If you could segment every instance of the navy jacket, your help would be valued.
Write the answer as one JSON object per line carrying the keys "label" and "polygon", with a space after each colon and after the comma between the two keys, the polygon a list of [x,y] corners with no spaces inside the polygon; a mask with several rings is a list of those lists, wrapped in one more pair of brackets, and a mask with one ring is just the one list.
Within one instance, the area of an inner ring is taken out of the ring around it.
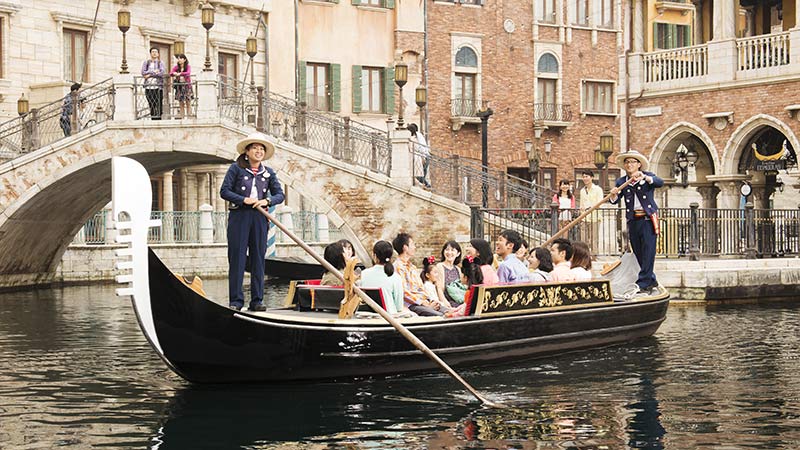
{"label": "navy jacket", "polygon": [[[616,204],[623,197],[625,201],[626,213],[627,222],[633,220],[634,216],[634,194],[638,199],[643,209],[648,216],[651,216],[658,211],[658,206],[656,203],[654,193],[656,188],[662,187],[664,183],[662,178],[657,177],[653,172],[642,171],[644,175],[652,177],[653,183],[651,184],[643,179],[638,183],[631,184],[624,189],[615,201],[610,202]],[[617,179],[615,186],[618,187],[625,183],[628,179],[627,175]]]}
{"label": "navy jacket", "polygon": [[[235,163],[229,167],[220,189],[220,196],[225,200],[231,203],[233,209],[242,207],[244,203],[244,199],[250,195],[254,175],[247,169],[243,169]],[[282,187],[274,171],[262,163],[255,177],[256,181],[256,186],[259,199],[269,199],[271,205],[276,205],[283,202],[285,197]]]}

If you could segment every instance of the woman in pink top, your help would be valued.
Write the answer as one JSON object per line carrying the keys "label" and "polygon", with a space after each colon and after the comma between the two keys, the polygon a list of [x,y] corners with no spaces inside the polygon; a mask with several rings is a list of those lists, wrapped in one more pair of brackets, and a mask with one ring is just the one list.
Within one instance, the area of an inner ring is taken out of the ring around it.
{"label": "woman in pink top", "polygon": [[493,260],[493,255],[490,244],[485,239],[475,238],[470,240],[469,245],[465,250],[465,254],[479,259],[481,263],[480,267],[483,277],[483,285],[495,285],[499,283],[499,279],[495,270],[491,264]]}
{"label": "woman in pink top", "polygon": [[191,69],[185,54],[176,54],[177,64],[171,69],[170,73],[173,83],[173,88],[175,95],[175,99],[180,103],[180,118],[189,116],[190,108],[190,103],[193,97],[191,82]]}

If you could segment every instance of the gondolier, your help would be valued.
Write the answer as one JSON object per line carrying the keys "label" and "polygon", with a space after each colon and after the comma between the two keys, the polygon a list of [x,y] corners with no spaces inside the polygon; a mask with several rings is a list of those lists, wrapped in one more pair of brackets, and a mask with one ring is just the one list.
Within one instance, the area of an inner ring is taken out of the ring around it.
{"label": "gondolier", "polygon": [[656,250],[657,235],[659,234],[658,207],[654,195],[655,189],[663,186],[663,180],[651,172],[647,172],[648,162],[645,156],[633,149],[618,155],[616,163],[624,168],[626,175],[617,179],[610,202],[616,204],[619,200],[620,187],[630,178],[635,181],[621,191],[625,202],[627,226],[632,249],[640,267],[638,278],[636,282],[640,292],[650,294],[650,291],[658,288],[658,282],[653,270]]}
{"label": "gondolier", "polygon": [[220,190],[220,196],[231,204],[227,231],[229,272],[229,306],[239,311],[244,305],[244,295],[242,286],[247,253],[249,249],[251,265],[250,311],[262,311],[266,309],[263,303],[264,279],[264,256],[266,252],[268,225],[266,218],[254,208],[258,205],[264,207],[284,202],[284,193],[274,170],[261,163],[274,155],[274,147],[262,133],[254,133],[237,143],[238,159],[228,169]]}

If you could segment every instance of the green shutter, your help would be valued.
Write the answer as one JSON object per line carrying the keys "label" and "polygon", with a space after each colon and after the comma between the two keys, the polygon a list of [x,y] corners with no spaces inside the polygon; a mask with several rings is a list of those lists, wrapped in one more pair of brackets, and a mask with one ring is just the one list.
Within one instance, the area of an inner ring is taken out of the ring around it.
{"label": "green shutter", "polygon": [[382,6],[385,8],[390,9],[394,9],[395,5],[395,0],[381,0]]}
{"label": "green shutter", "polygon": [[655,50],[660,48],[659,45],[658,23],[653,23],[653,28],[652,47],[652,51],[656,51]]}
{"label": "green shutter", "polygon": [[356,6],[361,4],[360,0],[351,0],[352,5],[356,5]]}
{"label": "green shutter", "polygon": [[383,107],[384,113],[391,115],[395,113],[395,106],[394,89],[395,85],[394,80],[394,67],[388,67],[383,70]]}
{"label": "green shutter", "polygon": [[678,47],[677,37],[678,35],[677,24],[668,24],[668,34],[669,40],[668,49],[674,49]]}
{"label": "green shutter", "polygon": [[362,66],[358,65],[354,65],[352,68],[352,113],[360,113],[362,110]]}
{"label": "green shutter", "polygon": [[337,64],[330,64],[329,79],[330,109],[333,112],[341,112],[341,65]]}
{"label": "green shutter", "polygon": [[298,61],[298,89],[296,97],[298,102],[306,102],[306,89],[307,91],[306,82],[306,76],[307,66],[305,61]]}
{"label": "green shutter", "polygon": [[693,45],[692,43],[692,39],[691,26],[687,26],[682,27],[684,28],[684,40],[685,46],[689,46]]}

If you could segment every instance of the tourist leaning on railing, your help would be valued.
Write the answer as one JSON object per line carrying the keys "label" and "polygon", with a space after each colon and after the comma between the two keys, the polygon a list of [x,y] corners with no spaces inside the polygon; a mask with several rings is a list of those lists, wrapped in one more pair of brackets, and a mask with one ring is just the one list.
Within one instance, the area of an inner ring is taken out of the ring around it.
{"label": "tourist leaning on railing", "polygon": [[179,103],[179,114],[178,119],[190,116],[190,105],[193,95],[191,83],[191,68],[185,54],[178,54],[176,56],[177,64],[170,70],[170,75],[173,81],[174,97]]}
{"label": "tourist leaning on railing", "polygon": [[160,120],[162,112],[163,92],[163,78],[166,73],[165,67],[159,56],[159,50],[155,47],[150,47],[150,58],[144,61],[141,70],[141,74],[144,78],[144,86],[145,94],[150,110],[150,116],[152,120]]}
{"label": "tourist leaning on railing", "polygon": [[70,94],[64,97],[59,122],[65,137],[69,137],[71,135],[72,127],[72,123],[71,119],[73,112],[73,94],[71,93],[78,91],[81,87],[81,83],[73,83],[70,88]]}

